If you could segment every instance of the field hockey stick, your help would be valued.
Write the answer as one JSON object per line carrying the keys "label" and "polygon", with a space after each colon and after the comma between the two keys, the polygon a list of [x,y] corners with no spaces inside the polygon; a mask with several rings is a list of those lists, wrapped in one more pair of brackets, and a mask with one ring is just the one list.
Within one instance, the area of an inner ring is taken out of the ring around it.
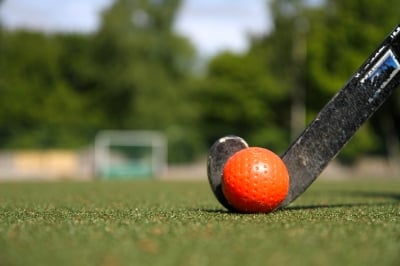
{"label": "field hockey stick", "polygon": [[[394,89],[400,85],[400,24],[388,35],[382,43],[368,58],[340,91],[325,105],[316,117],[290,146],[283,155],[282,159],[285,163],[289,173],[290,180],[289,193],[281,204],[280,208],[287,206],[303,193],[315,180],[357,131],[379,108],[389,97]],[[210,149],[207,164],[207,170],[208,178],[211,188],[219,202],[228,209],[233,210],[222,193],[222,174],[225,163],[233,154],[240,150],[249,147],[245,140],[236,136],[226,136],[216,141]]]}

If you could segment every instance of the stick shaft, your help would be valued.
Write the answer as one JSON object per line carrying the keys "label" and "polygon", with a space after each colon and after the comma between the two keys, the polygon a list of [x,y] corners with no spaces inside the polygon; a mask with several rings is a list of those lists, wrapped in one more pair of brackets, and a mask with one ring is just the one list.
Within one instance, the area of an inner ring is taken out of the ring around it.
{"label": "stick shaft", "polygon": [[289,193],[280,207],[284,207],[289,204],[305,191],[362,125],[387,99],[391,93],[400,83],[400,24],[383,42],[378,48],[366,61],[342,89],[327,103],[314,120],[292,144],[282,157],[288,169],[290,177],[290,184]]}

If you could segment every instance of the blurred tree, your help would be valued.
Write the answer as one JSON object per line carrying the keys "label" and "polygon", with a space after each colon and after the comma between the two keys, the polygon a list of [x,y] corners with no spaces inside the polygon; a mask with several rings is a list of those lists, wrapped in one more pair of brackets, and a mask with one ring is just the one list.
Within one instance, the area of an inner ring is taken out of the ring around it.
{"label": "blurred tree", "polygon": [[251,53],[258,53],[263,56],[265,63],[265,70],[272,74],[275,78],[279,80],[279,86],[287,92],[287,96],[289,100],[287,107],[290,111],[290,115],[285,119],[289,120],[290,139],[293,140],[303,131],[306,121],[306,105],[305,101],[306,95],[307,81],[305,77],[305,71],[307,52],[307,38],[309,25],[308,16],[309,11],[305,1],[301,0],[283,0],[281,1],[271,1],[269,7],[274,15],[274,28],[271,34],[259,39],[254,39],[251,49]]}
{"label": "blurred tree", "polygon": [[306,59],[306,37],[308,25],[305,16],[306,9],[301,1],[286,1],[272,1],[270,6],[274,17],[274,31],[264,36],[252,38],[249,52],[244,55],[236,55],[227,53],[219,55],[210,62],[206,84],[201,92],[203,111],[203,123],[207,142],[211,143],[221,136],[229,134],[236,134],[246,138],[251,145],[265,146],[279,153],[284,151],[287,147],[291,138],[303,130],[305,123],[305,89],[306,83],[304,66]]}
{"label": "blurred tree", "polygon": [[[306,0],[275,0],[268,3],[273,16],[273,31],[263,36],[252,38],[249,52],[243,56],[226,53],[221,54],[210,61],[207,78],[200,91],[204,132],[209,144],[225,134],[237,134],[247,138],[252,145],[263,145],[279,151],[286,148],[289,140],[287,132],[291,130],[293,139],[305,127],[304,120],[310,122],[331,97],[335,94],[385,36],[398,22],[399,9],[394,0],[383,2],[377,0],[369,1],[362,0],[352,1],[321,1],[316,5],[312,5]],[[348,162],[352,161],[361,153],[371,153],[392,154],[399,150],[399,112],[398,91],[370,122],[364,125],[342,152],[340,158]]]}
{"label": "blurred tree", "polygon": [[163,130],[167,133],[170,147],[170,161],[188,160],[194,157],[197,143],[192,139],[198,133],[193,130],[197,114],[190,102],[189,80],[190,70],[195,55],[194,50],[187,40],[177,35],[173,30],[173,22],[180,0],[143,0],[139,1],[117,0],[110,8],[103,13],[100,30],[95,34],[93,41],[93,59],[96,82],[91,93],[91,101],[93,106],[97,105],[102,110],[107,122],[106,127],[113,128],[127,128]]}
{"label": "blurred tree", "polygon": [[260,45],[270,45],[273,52],[263,57],[271,67],[271,71],[275,76],[279,77],[282,87],[289,92],[290,102],[290,131],[292,140],[298,136],[304,129],[306,120],[305,93],[307,82],[305,78],[305,71],[307,52],[307,38],[309,23],[307,16],[308,11],[306,1],[302,0],[283,0],[281,1],[272,1],[270,5],[271,11],[274,15],[274,32],[269,36],[256,45],[255,50],[260,49]]}
{"label": "blurred tree", "polygon": [[29,148],[36,147],[46,148],[51,147],[69,147],[83,144],[82,130],[88,122],[83,101],[63,80],[58,63],[59,47],[51,37],[38,33],[23,31],[9,33],[4,32],[1,44],[0,55],[0,104],[1,108],[0,117],[0,147],[7,147]]}
{"label": "blurred tree", "polygon": [[[190,161],[201,149],[210,145],[221,136],[235,134],[246,138],[250,144],[268,147],[279,153],[286,149],[292,136],[304,127],[304,111],[308,123],[323,106],[342,86],[383,38],[398,22],[399,7],[395,0],[382,1],[374,0],[331,0],[319,1],[317,6],[310,6],[307,0],[272,0],[268,2],[273,13],[274,29],[264,36],[252,37],[250,50],[244,54],[222,53],[211,59],[205,77],[195,77],[191,71],[196,54],[188,41],[175,33],[172,25],[180,0],[115,0],[111,7],[103,12],[100,29],[92,35],[66,34],[49,35],[23,31],[9,31],[0,26],[0,147],[78,147],[91,141],[95,132],[102,128],[129,129],[154,129],[166,132],[169,140],[170,161]],[[400,110],[400,92],[396,91],[391,99],[360,131],[339,156],[346,161],[354,160],[360,153],[375,153],[390,155],[399,154]]]}
{"label": "blurred tree", "polygon": [[24,31],[0,31],[1,42],[0,57],[0,147],[77,147],[91,142],[96,131],[104,128],[127,129],[152,129],[165,131],[169,139],[170,161],[187,161],[193,158],[203,142],[196,127],[198,112],[193,104],[192,93],[191,67],[195,56],[194,50],[188,41],[174,32],[172,26],[176,11],[180,4],[180,0],[142,0],[138,1],[116,0],[111,7],[103,12],[101,26],[98,32],[90,35],[72,34],[47,34]]}
{"label": "blurred tree", "polygon": [[[351,74],[363,63],[366,58],[380,43],[383,39],[398,23],[398,16],[400,9],[396,1],[392,0],[383,2],[376,0],[369,1],[363,0],[347,1],[343,0],[337,1],[327,0],[321,10],[316,10],[310,18],[310,33],[308,39],[308,64],[306,78],[309,82],[307,88],[310,92],[307,101],[310,114],[315,114],[329,98],[343,86]],[[399,154],[399,113],[396,107],[400,105],[398,96],[394,96],[385,105],[356,135],[340,154],[340,158],[347,161],[353,161],[357,155],[365,153],[378,153],[388,155]]]}
{"label": "blurred tree", "polygon": [[219,55],[212,59],[208,67],[208,74],[198,93],[198,98],[202,107],[202,131],[209,146],[220,137],[231,134],[238,135],[245,138],[251,145],[266,146],[278,152],[283,150],[287,145],[287,123],[288,111],[281,106],[287,106],[286,97],[287,93],[274,78],[265,71],[265,63],[258,54],[239,55],[226,52]]}

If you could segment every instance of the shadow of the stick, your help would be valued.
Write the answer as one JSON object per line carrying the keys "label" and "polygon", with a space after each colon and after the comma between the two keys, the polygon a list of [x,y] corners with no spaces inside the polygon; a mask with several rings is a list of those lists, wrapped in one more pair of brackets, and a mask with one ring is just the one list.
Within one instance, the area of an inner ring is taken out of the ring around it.
{"label": "shadow of the stick", "polygon": [[280,210],[300,210],[311,209],[330,208],[351,207],[374,206],[390,205],[396,203],[394,202],[400,201],[400,194],[396,193],[380,192],[356,191],[335,192],[331,192],[337,194],[341,196],[352,197],[361,197],[379,199],[386,200],[383,202],[361,202],[349,203],[327,204],[319,204],[307,205],[289,206]]}
{"label": "shadow of the stick", "polygon": [[382,202],[380,203],[350,203],[330,204],[319,204],[307,205],[289,206],[282,209],[276,210],[278,211],[282,211],[301,210],[323,209],[325,208],[340,208],[349,207],[347,208],[355,207],[376,206],[392,205],[395,203],[393,202]]}
{"label": "shadow of the stick", "polygon": [[[356,207],[371,206],[378,206],[391,205],[397,202],[400,202],[400,193],[380,192],[356,191],[350,191],[342,192],[332,191],[330,192],[324,192],[327,193],[338,194],[339,196],[354,197],[361,197],[379,199],[386,200],[383,202],[360,202],[348,203],[326,204],[316,204],[306,205],[288,206],[282,209],[275,210],[276,212],[283,211],[308,210],[330,208]],[[203,209],[202,211],[211,213],[226,214],[241,214],[241,213],[229,211],[224,209]]]}

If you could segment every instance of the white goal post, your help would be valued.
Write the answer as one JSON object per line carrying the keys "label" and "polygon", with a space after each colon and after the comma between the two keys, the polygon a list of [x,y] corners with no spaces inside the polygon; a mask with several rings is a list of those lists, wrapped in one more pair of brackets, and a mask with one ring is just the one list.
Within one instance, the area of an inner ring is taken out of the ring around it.
{"label": "white goal post", "polygon": [[164,134],[158,131],[136,130],[102,130],[95,136],[94,155],[94,166],[97,177],[108,179],[120,178],[159,177],[167,170],[167,140]]}

